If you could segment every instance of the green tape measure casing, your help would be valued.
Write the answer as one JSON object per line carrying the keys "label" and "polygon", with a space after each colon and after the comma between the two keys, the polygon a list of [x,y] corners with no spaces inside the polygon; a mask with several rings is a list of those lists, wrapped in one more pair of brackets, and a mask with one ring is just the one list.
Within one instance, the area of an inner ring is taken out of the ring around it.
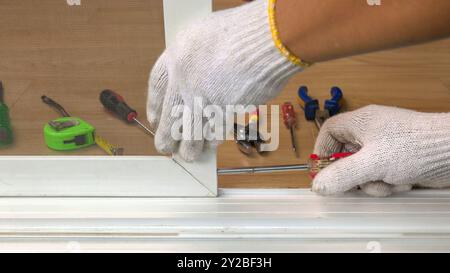
{"label": "green tape measure casing", "polygon": [[45,141],[48,147],[54,150],[63,151],[74,150],[90,146],[95,144],[95,128],[91,125],[85,121],[81,119],[73,117],[64,117],[52,121],[45,125],[44,130],[44,135]]}

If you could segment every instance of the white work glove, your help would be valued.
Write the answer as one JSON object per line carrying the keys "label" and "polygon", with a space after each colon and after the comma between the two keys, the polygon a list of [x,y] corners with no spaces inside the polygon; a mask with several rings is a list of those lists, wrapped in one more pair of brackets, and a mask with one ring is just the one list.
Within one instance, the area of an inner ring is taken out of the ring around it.
{"label": "white work glove", "polygon": [[[175,42],[163,53],[155,65],[150,75],[147,111],[149,121],[156,130],[155,145],[158,151],[165,154],[177,152],[187,161],[192,161],[198,158],[206,144],[214,144],[214,141],[196,140],[174,140],[171,134],[171,127],[179,117],[172,117],[171,113],[173,106],[184,105],[192,109],[196,98],[203,98],[203,105],[217,105],[222,108],[228,105],[260,105],[277,96],[290,77],[302,69],[291,63],[278,49],[274,43],[270,29],[268,13],[268,0],[258,0],[233,9],[214,13],[210,16],[191,25],[178,35]],[[194,114],[189,117],[196,123],[206,121]]]}
{"label": "white work glove", "polygon": [[359,110],[342,114],[328,120],[321,130],[316,144],[315,151],[319,156],[324,157],[343,150],[358,151],[355,155],[339,160],[319,173],[313,183],[313,191],[323,195],[333,195],[345,192],[360,186],[363,191],[370,195],[380,197],[388,196],[395,192],[411,190],[413,186],[436,188],[450,187],[450,114],[438,114],[422,113],[396,108],[380,106],[368,106]]}

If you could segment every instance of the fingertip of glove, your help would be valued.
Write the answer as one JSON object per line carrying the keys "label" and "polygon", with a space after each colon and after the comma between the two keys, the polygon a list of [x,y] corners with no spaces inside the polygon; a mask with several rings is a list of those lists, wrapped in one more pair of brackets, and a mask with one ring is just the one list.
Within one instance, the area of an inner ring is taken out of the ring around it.
{"label": "fingertip of glove", "polygon": [[382,198],[387,197],[393,194],[393,191],[392,186],[384,182],[380,181],[378,182],[371,182],[364,184],[360,186],[361,190],[366,194],[372,197]]}
{"label": "fingertip of glove", "polygon": [[155,138],[155,147],[158,152],[165,155],[173,154],[176,151],[178,142],[174,140],[174,139],[170,137],[166,138],[162,138],[157,136]]}
{"label": "fingertip of glove", "polygon": [[328,196],[337,194],[338,192],[334,190],[329,186],[330,182],[331,179],[329,178],[321,172],[315,178],[312,185],[312,191],[320,195],[324,196]]}
{"label": "fingertip of glove", "polygon": [[411,191],[413,189],[413,185],[397,185],[392,188],[393,193],[401,193]]}
{"label": "fingertip of glove", "polygon": [[159,119],[160,117],[153,113],[149,111],[147,115],[148,117],[147,119],[150,127],[154,132],[158,127],[159,123]]}
{"label": "fingertip of glove", "polygon": [[203,141],[198,140],[196,141],[182,141],[179,148],[178,152],[181,157],[182,158],[186,161],[189,162],[193,162],[197,160],[200,156],[203,151]]}

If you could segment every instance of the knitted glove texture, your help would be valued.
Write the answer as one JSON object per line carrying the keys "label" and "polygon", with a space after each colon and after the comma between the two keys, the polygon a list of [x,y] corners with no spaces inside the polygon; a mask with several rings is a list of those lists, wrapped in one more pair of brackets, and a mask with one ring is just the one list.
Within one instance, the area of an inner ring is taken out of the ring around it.
{"label": "knitted glove texture", "polygon": [[[185,106],[193,109],[197,97],[202,99],[203,105],[215,105],[222,107],[229,105],[260,105],[277,96],[287,82],[290,77],[301,70],[282,55],[276,47],[270,30],[268,14],[268,0],[258,0],[233,9],[217,12],[189,26],[177,36],[176,41],[160,56],[151,73],[149,83],[147,111],[148,120],[156,130],[155,145],[158,151],[165,154],[177,152],[187,161],[192,161],[198,158],[206,143],[214,146],[215,142],[207,142],[204,138],[178,141],[171,136],[171,127],[180,117],[174,118],[171,114],[173,108],[177,106]],[[205,123],[204,119],[194,113],[188,117],[184,117],[192,120],[191,124]]]}
{"label": "knitted glove texture", "polygon": [[358,186],[369,195],[381,197],[390,195],[396,192],[409,190],[414,186],[437,188],[450,187],[450,114],[440,114],[422,113],[396,108],[372,105],[353,112],[341,114],[327,121],[320,132],[315,148],[315,153],[324,157],[343,150],[358,151],[355,155],[341,160],[328,167],[318,174],[313,183],[313,191],[323,195],[334,195],[348,191]]}

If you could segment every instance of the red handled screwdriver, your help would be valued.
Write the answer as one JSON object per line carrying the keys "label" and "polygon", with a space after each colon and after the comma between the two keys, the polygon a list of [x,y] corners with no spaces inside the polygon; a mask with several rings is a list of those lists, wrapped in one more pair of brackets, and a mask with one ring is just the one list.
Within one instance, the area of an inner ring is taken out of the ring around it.
{"label": "red handled screwdriver", "polygon": [[153,136],[156,134],[144,125],[144,124],[137,119],[138,114],[135,110],[128,106],[123,97],[116,93],[110,90],[103,90],[100,95],[100,100],[104,107],[113,113],[121,119],[127,123],[131,123],[135,122],[147,132]]}
{"label": "red handled screwdriver", "polygon": [[293,106],[292,103],[286,102],[282,107],[282,113],[285,126],[290,130],[291,135],[292,147],[294,152],[297,158],[299,156],[298,154],[296,140],[295,134],[295,130],[297,122],[296,118],[296,114]]}

